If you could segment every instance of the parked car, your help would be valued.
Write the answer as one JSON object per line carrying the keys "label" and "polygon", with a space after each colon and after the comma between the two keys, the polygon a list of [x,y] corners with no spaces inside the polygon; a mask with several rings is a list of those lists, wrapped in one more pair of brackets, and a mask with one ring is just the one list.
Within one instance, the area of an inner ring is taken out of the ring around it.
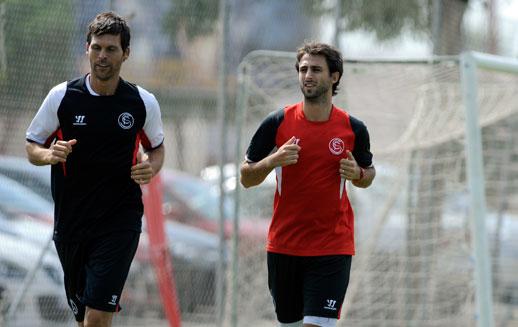
{"label": "parked car", "polygon": [[[219,244],[219,239],[215,234],[185,223],[172,220],[167,220],[165,226],[169,249],[172,259],[177,291],[180,296],[180,305],[182,312],[196,312],[202,307],[206,308],[214,305],[214,294],[215,272],[218,258]],[[39,230],[38,220],[31,218],[42,213],[47,217],[46,221],[52,221],[53,211],[53,205],[38,195],[50,195],[50,173],[49,169],[32,171],[32,165],[23,158],[10,158],[0,157],[0,168],[3,161],[19,163],[10,165],[10,176],[18,180],[14,181],[1,175],[4,170],[0,169],[0,231],[41,244],[45,241],[52,226],[48,223],[48,229],[43,227]],[[143,233],[135,259],[128,277],[128,285],[123,296],[127,301],[122,314],[127,315],[134,314],[130,310],[161,311],[161,303],[156,288],[155,273],[150,263],[149,250],[146,233]],[[179,200],[194,216],[200,214]],[[42,187],[27,188],[31,185],[39,185]],[[27,233],[26,231],[36,229],[40,231]],[[153,305],[146,305],[154,300],[158,301]],[[217,201],[213,196],[210,201]],[[22,204],[33,203],[27,206]],[[146,225],[143,220],[144,230]],[[223,260],[228,261],[228,256]],[[10,200],[13,196],[15,200]]]}
{"label": "parked car", "polygon": [[[165,225],[170,254],[172,255],[174,273],[180,305],[184,312],[193,312],[199,307],[215,306],[216,273],[218,262],[220,260],[219,249],[219,238],[211,233],[189,226],[170,221],[166,221]],[[229,249],[225,246],[222,260],[224,267],[228,265],[229,261]]]}
{"label": "parked car", "polygon": [[[16,237],[33,243],[38,246],[43,247],[48,243],[53,233],[53,226],[47,222],[31,218],[30,216],[20,213],[9,212],[0,206],[0,233],[9,234]],[[55,251],[55,247],[51,247],[51,251]]]}
{"label": "parked car", "polygon": [[[205,181],[195,176],[174,170],[166,169],[162,170],[163,189],[163,211],[166,218],[172,220],[203,229],[216,235],[219,230],[219,207],[220,203],[219,190],[218,186]],[[245,239],[261,243],[265,241],[268,227],[269,221],[255,217],[241,217],[239,235]],[[226,220],[224,229],[226,238],[230,237],[232,230],[232,223],[234,204],[234,200],[230,197],[226,197],[224,208]]]}
{"label": "parked car", "polygon": [[[277,185],[276,180],[276,175],[273,169],[261,184],[247,189],[242,188],[240,199],[240,217],[255,217],[261,219],[270,220],[273,212],[273,199]],[[240,185],[236,175],[236,165],[233,163],[228,163],[223,166],[224,177],[224,188],[230,198],[235,199],[235,189]],[[219,185],[220,167],[216,165],[206,167],[200,171],[200,175],[202,179],[214,185]]]}
{"label": "parked car", "polygon": [[12,320],[7,321],[5,316],[16,295],[22,287],[25,279],[40,255],[41,250],[39,246],[15,236],[0,232],[0,314],[5,324],[12,327],[21,326],[70,326],[73,320],[72,315],[66,302],[64,291],[62,270],[57,256],[50,252],[44,257],[42,267],[36,273],[33,280],[17,310]]}
{"label": "parked car", "polygon": [[40,196],[27,187],[22,185],[16,181],[0,174],[0,205],[4,211],[14,214],[23,214],[34,219],[38,219],[46,222],[52,225],[53,219],[53,206],[51,203]]}
{"label": "parked car", "polygon": [[[183,314],[189,314],[206,311],[215,305],[215,294],[216,272],[219,256],[219,238],[215,235],[206,231],[173,221],[165,221],[165,230],[169,253],[172,257],[172,267],[180,309]],[[136,312],[129,313],[139,316],[149,315],[151,311],[158,315],[162,314],[162,302],[160,298],[154,269],[151,263],[149,240],[146,233],[142,233],[140,240],[138,258],[132,265],[123,296],[122,303]],[[224,265],[228,265],[228,248],[224,248]]]}
{"label": "parked car", "polygon": [[7,156],[0,156],[0,174],[10,178],[25,186],[41,196],[42,197],[51,202],[53,201],[50,186],[51,170],[49,165],[41,166],[35,166],[28,162],[27,158],[23,157]]}

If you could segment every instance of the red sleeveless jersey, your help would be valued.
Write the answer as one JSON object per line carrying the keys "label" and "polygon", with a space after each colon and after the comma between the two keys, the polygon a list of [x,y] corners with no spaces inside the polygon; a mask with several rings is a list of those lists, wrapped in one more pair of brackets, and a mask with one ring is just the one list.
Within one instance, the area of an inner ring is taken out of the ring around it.
{"label": "red sleeveless jersey", "polygon": [[[340,190],[342,184],[345,189],[345,183],[341,183],[339,171],[339,160],[347,157],[347,150],[351,151],[360,166],[367,167],[372,165],[368,133],[364,124],[333,105],[329,120],[322,122],[313,122],[306,119],[301,102],[287,107],[266,119],[255,135],[247,152],[247,161],[259,161],[269,152],[266,139],[270,138],[274,142],[273,146],[279,148],[294,136],[301,148],[297,164],[276,168],[277,178],[277,188],[274,200],[274,209],[266,249],[271,252],[302,256],[336,255],[340,254],[353,255],[355,251],[354,242],[354,214],[345,190]],[[257,150],[262,147],[262,151]]]}

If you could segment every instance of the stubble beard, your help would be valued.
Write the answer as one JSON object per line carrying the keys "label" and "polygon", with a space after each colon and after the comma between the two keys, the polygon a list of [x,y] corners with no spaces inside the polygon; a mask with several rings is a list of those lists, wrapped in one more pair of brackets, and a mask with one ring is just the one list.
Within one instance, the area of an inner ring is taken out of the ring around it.
{"label": "stubble beard", "polygon": [[301,90],[303,94],[306,101],[315,103],[322,102],[322,99],[325,98],[325,94],[328,92],[329,88],[330,87],[326,85],[322,85],[316,88],[311,92],[306,90],[305,89],[303,85],[301,85]]}
{"label": "stubble beard", "polygon": [[113,73],[113,68],[111,68],[111,67],[104,72],[99,71],[99,69],[95,67],[94,66],[94,70],[91,72],[94,74],[95,78],[103,82],[108,81],[113,78],[114,74]]}

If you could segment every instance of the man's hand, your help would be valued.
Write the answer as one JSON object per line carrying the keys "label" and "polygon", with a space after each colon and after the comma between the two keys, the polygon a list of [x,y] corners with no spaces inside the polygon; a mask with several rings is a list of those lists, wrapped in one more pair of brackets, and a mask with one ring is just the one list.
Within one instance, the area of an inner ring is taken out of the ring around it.
{"label": "man's hand", "polygon": [[274,168],[280,166],[284,166],[296,164],[298,162],[299,154],[298,154],[301,148],[297,143],[297,139],[293,136],[274,153],[270,156],[269,161],[269,167]]}
{"label": "man's hand", "polygon": [[356,180],[360,178],[361,174],[361,169],[357,163],[351,151],[347,150],[346,149],[347,157],[340,160],[340,165],[339,172],[341,177],[346,179],[349,180]]}
{"label": "man's hand", "polygon": [[68,141],[59,140],[49,147],[49,154],[46,160],[49,164],[53,165],[61,162],[62,163],[66,162],[67,157],[71,153],[73,149],[73,144],[74,146],[77,142],[76,138]]}
{"label": "man's hand", "polygon": [[141,152],[137,152],[137,164],[131,167],[131,177],[136,183],[141,185],[149,183],[153,175],[153,170],[151,165],[146,154],[142,154]]}

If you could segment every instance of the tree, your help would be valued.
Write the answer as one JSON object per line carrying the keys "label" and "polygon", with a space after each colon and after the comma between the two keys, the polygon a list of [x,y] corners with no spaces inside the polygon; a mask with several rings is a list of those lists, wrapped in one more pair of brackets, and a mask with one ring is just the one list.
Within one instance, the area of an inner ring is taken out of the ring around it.
{"label": "tree", "polygon": [[20,117],[19,111],[25,109],[34,109],[35,103],[40,102],[51,87],[69,77],[71,70],[75,69],[72,54],[71,41],[75,31],[73,22],[72,5],[69,1],[50,0],[42,2],[38,1],[6,0],[0,2],[2,15],[0,17],[1,36],[0,55],[5,64],[0,73],[0,108],[5,127],[0,142],[0,154],[5,152],[15,129],[19,128],[17,121]]}
{"label": "tree", "polygon": [[[430,38],[434,45],[433,50],[434,54],[441,55],[458,54],[462,49],[462,20],[467,7],[468,0],[388,0],[380,1],[358,0],[336,0],[337,6],[331,7],[326,1],[304,0],[306,10],[314,15],[337,14],[339,32],[363,30],[373,33],[379,41],[393,40],[407,30],[419,35],[423,35]],[[333,13],[338,7],[339,13]]]}
{"label": "tree", "polygon": [[[68,77],[67,69],[74,68],[69,65],[71,58],[71,40],[74,30],[72,10],[71,5],[67,2],[60,1],[30,2],[19,0],[6,0],[4,33],[5,43],[5,52],[7,64],[5,80],[8,89],[18,83],[18,92],[23,92],[21,85],[34,82],[51,83]],[[34,95],[34,88],[27,92]],[[47,85],[42,86],[47,89]]]}
{"label": "tree", "polygon": [[187,39],[190,41],[199,36],[209,34],[214,31],[216,21],[218,20],[218,14],[219,0],[174,0],[171,7],[165,17],[163,25],[164,30],[171,36],[173,43],[176,41],[176,38],[180,32],[185,32]]}

